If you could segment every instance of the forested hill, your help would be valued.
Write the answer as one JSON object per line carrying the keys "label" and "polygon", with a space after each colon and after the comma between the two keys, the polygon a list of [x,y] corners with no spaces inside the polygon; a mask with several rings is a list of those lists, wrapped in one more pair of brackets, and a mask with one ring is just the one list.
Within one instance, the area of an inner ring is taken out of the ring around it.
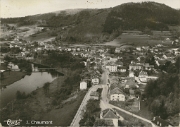
{"label": "forested hill", "polygon": [[166,30],[168,29],[168,25],[179,25],[180,23],[180,14],[178,11],[167,6],[166,5],[153,2],[144,2],[140,3],[133,3],[123,4],[119,6],[114,7],[107,17],[104,26],[104,32],[112,33],[115,30],[119,30],[117,29],[124,30],[132,30],[136,29],[139,30],[143,30],[146,28],[152,29],[155,30]]}
{"label": "forested hill", "polygon": [[[41,14],[32,16],[28,16],[19,18],[15,18],[1,19],[1,23],[16,23],[21,26],[26,25],[38,24],[38,25],[50,27],[56,29],[63,27],[68,28],[65,32],[57,30],[56,33],[61,34],[65,41],[84,42],[92,42],[107,41],[107,39],[113,39],[118,35],[124,30],[142,30],[146,29],[155,30],[168,30],[168,25],[180,25],[180,11],[167,6],[163,4],[152,2],[143,2],[141,3],[128,3],[117,6],[112,8],[102,9],[74,9],[75,13],[68,13],[68,11],[52,12],[53,13]],[[73,12],[73,10],[70,11]]]}

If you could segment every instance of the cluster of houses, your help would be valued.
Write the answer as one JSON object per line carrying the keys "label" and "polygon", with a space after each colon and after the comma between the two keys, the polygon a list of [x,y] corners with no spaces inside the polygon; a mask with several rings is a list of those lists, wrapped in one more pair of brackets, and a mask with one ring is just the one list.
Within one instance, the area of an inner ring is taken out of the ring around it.
{"label": "cluster of houses", "polygon": [[135,92],[139,87],[135,80],[135,78],[128,77],[119,79],[121,81],[111,84],[109,84],[109,85],[108,93],[110,101],[121,101],[123,102],[130,99],[138,98],[140,97],[136,96]]}
{"label": "cluster of houses", "polygon": [[94,70],[90,72],[86,72],[84,77],[82,77],[82,80],[80,82],[80,90],[85,90],[89,87],[87,86],[98,85],[99,85],[100,81],[100,72],[98,70]]}

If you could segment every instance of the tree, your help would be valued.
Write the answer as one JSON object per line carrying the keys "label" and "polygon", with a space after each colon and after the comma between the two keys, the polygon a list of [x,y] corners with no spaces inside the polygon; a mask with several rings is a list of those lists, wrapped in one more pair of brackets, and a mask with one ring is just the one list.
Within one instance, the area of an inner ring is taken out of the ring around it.
{"label": "tree", "polygon": [[44,84],[43,88],[46,95],[50,94],[49,93],[49,89],[50,83],[48,82]]}

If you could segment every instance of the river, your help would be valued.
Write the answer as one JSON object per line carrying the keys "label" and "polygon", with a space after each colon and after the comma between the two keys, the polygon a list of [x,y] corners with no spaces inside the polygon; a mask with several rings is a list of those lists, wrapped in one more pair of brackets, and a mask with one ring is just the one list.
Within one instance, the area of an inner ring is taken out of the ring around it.
{"label": "river", "polygon": [[13,83],[0,90],[0,106],[1,108],[5,107],[7,103],[8,103],[16,98],[16,93],[17,91],[24,92],[27,94],[28,94],[35,90],[39,87],[40,88],[47,82],[51,82],[55,79],[56,79],[58,75],[62,76],[62,74],[55,72],[57,71],[50,71],[49,73],[47,69],[45,72],[40,72],[39,73],[38,68],[36,65],[35,69],[36,71],[31,73],[31,75],[26,75],[25,77],[20,80]]}

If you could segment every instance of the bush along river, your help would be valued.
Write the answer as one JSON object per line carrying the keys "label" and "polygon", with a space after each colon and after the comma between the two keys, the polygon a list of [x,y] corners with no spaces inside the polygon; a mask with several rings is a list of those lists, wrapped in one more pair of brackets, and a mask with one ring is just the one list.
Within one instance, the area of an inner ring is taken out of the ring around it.
{"label": "bush along river", "polygon": [[58,72],[54,69],[47,69],[50,67],[41,66],[43,65],[32,64],[32,68],[33,72],[29,75],[26,75],[25,77],[18,81],[13,83],[12,84],[5,87],[0,90],[0,108],[2,108],[6,106],[7,104],[15,99],[16,99],[16,95],[17,91],[24,92],[27,94],[28,94],[37,89],[43,87],[43,85],[47,82],[51,82],[59,76],[63,76],[63,74]]}

